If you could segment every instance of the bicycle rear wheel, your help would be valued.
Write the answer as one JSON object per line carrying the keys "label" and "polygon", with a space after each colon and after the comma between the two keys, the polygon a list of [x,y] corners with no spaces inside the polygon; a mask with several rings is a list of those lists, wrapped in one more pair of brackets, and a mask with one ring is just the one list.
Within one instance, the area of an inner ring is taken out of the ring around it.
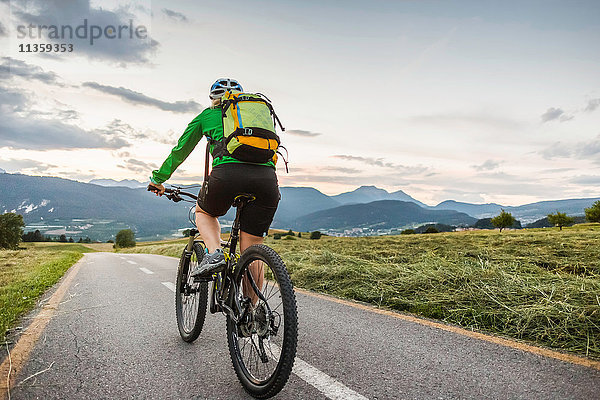
{"label": "bicycle rear wheel", "polygon": [[177,274],[176,289],[176,313],[178,329],[183,340],[187,342],[192,342],[197,339],[202,330],[206,314],[208,294],[208,282],[195,282],[189,275],[204,255],[204,249],[200,243],[194,243],[193,250],[191,255],[186,255],[185,249],[181,257]]}
{"label": "bicycle rear wheel", "polygon": [[227,317],[227,333],[229,349],[234,369],[242,385],[248,393],[257,398],[268,398],[277,394],[285,385],[291,372],[295,358],[297,341],[297,312],[295,295],[292,284],[283,261],[275,251],[264,245],[255,245],[248,248],[241,256],[234,273],[235,290],[230,291],[229,303],[235,309],[235,303],[241,304],[243,312],[238,323]]}

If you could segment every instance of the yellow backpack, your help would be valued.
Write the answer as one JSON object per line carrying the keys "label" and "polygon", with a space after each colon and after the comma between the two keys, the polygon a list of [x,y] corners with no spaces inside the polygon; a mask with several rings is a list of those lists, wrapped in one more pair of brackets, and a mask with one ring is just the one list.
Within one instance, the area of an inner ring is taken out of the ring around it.
{"label": "yellow backpack", "polygon": [[255,94],[236,91],[227,91],[221,98],[223,120],[224,136],[219,155],[228,155],[241,161],[253,163],[266,163],[270,161],[277,162],[277,154],[280,147],[280,139],[276,132],[275,123],[279,125],[281,132],[285,130],[274,111],[269,99],[259,93]]}

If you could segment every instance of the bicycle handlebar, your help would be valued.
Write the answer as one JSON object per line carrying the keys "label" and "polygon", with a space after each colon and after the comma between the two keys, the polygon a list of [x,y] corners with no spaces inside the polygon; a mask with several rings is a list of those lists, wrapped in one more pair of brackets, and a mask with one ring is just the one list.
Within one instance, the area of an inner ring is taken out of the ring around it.
{"label": "bicycle handlebar", "polygon": [[[167,198],[172,201],[177,202],[184,200],[181,195],[187,196],[197,201],[197,196],[191,193],[185,192],[178,188],[174,189],[166,188],[164,193]],[[155,187],[148,184],[147,190],[158,194],[159,190]]]}

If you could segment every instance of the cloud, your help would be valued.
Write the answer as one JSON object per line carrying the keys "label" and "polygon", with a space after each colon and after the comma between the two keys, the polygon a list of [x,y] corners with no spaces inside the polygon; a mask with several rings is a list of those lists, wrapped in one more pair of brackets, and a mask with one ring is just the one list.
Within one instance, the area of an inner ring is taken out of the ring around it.
{"label": "cloud", "polygon": [[63,86],[63,84],[58,81],[59,78],[57,74],[53,72],[44,72],[42,68],[38,66],[26,63],[26,62],[9,57],[1,57],[0,72],[0,79],[6,78],[10,78],[13,76],[18,76],[28,80],[36,80],[50,85]]}
{"label": "cloud", "polygon": [[[41,31],[43,38],[51,42],[73,44],[75,54],[80,54],[90,58],[113,62],[121,65],[149,63],[149,56],[154,53],[159,45],[157,41],[151,38],[150,33],[140,34],[141,38],[135,35],[135,30],[139,27],[149,28],[149,24],[140,23],[140,16],[135,14],[140,8],[132,5],[120,7],[112,11],[102,7],[95,8],[90,5],[90,0],[74,0],[66,2],[62,0],[31,0],[11,3],[12,15],[18,19],[20,23],[27,26],[34,24],[33,34],[37,37]],[[113,32],[121,32],[121,38],[117,37],[111,39],[103,35],[90,44],[91,29],[92,25],[98,26],[102,31],[114,26]],[[62,26],[70,26],[74,33],[78,27],[84,24],[87,19],[88,30],[80,29],[87,32],[86,38],[79,38],[74,34],[72,36],[68,28],[63,33]],[[58,28],[54,35],[50,34],[50,28],[43,30],[37,28],[41,26],[54,26]],[[134,31],[130,36],[131,26]]]}
{"label": "cloud", "polygon": [[346,174],[356,174],[362,171],[359,170],[354,168],[341,167],[327,166],[325,167],[320,167],[319,170],[323,171],[323,170],[327,171],[331,171],[338,172]]}
{"label": "cloud", "polygon": [[285,133],[297,136],[308,137],[315,137],[321,135],[321,133],[319,133],[303,130],[286,130]]}
{"label": "cloud", "polygon": [[589,100],[585,110],[586,111],[590,112],[596,110],[600,105],[600,98],[595,98],[597,99],[593,99]]}
{"label": "cloud", "polygon": [[132,171],[138,173],[148,172],[149,174],[153,170],[158,168],[157,164],[151,163],[146,163],[146,162],[134,159],[124,160],[125,165],[118,165],[118,167]]}
{"label": "cloud", "polygon": [[591,159],[597,162],[600,162],[600,134],[596,138],[571,144],[568,144],[560,142],[556,142],[539,152],[545,159],[560,158],[568,158],[584,160],[585,159]]}
{"label": "cloud", "polygon": [[197,112],[202,106],[198,103],[192,100],[185,101],[167,102],[150,97],[138,92],[122,87],[116,87],[104,85],[94,82],[85,82],[82,86],[92,88],[101,92],[116,96],[129,103],[145,105],[158,108],[162,110],[177,113]]}
{"label": "cloud", "polygon": [[23,110],[29,101],[29,97],[21,92],[17,92],[7,88],[0,86],[0,115],[5,112],[11,111],[15,112]]}
{"label": "cloud", "polygon": [[65,122],[60,115],[49,118],[40,117],[44,114],[33,111],[29,96],[14,92],[0,85],[0,147],[7,147],[15,149],[45,150],[50,149],[100,148],[115,149],[128,146],[128,142],[119,137],[112,137],[101,130],[86,130],[74,125]]}
{"label": "cloud", "polygon": [[169,9],[164,8],[163,7],[162,12],[170,18],[180,22],[188,22],[188,18],[183,14]]}
{"label": "cloud", "polygon": [[600,186],[600,176],[596,175],[597,176],[589,175],[580,175],[570,179],[571,183],[595,186],[597,187]]}
{"label": "cloud", "polygon": [[422,173],[428,170],[428,168],[423,166],[406,166],[387,162],[382,158],[376,158],[366,157],[347,155],[335,155],[331,157],[334,158],[350,161],[355,161],[363,163],[369,165],[374,166],[394,169],[396,173],[407,174],[417,174]]}
{"label": "cloud", "polygon": [[10,171],[17,172],[21,172],[25,170],[32,173],[41,173],[46,172],[49,168],[53,168],[58,167],[55,165],[47,164],[36,160],[26,159],[0,159],[0,164],[5,170]]}
{"label": "cloud", "polygon": [[499,167],[503,162],[504,161],[496,161],[489,159],[491,160],[486,160],[483,164],[479,165],[474,165],[471,167],[478,171],[486,171],[493,170]]}
{"label": "cloud", "polygon": [[574,116],[566,114],[563,109],[551,107],[543,114],[541,116],[542,123],[549,122],[549,121],[558,120],[562,122],[568,121],[574,118]]}

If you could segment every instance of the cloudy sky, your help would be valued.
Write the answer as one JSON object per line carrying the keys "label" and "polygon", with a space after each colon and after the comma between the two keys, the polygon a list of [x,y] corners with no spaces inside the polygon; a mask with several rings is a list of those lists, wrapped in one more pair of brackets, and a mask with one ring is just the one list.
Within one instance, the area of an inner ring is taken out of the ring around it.
{"label": "cloudy sky", "polygon": [[[160,1],[0,0],[0,168],[10,172],[57,176],[84,181],[99,178],[147,180],[151,170],[161,164],[189,122],[208,105],[208,87],[219,77],[237,78],[247,91],[259,91],[270,96],[287,131],[281,137],[290,154],[290,174],[279,168],[281,186],[311,186],[332,195],[364,185],[375,185],[391,191],[400,189],[429,205],[448,199],[516,205],[541,200],[600,196],[600,1],[311,1],[235,1],[227,2],[180,0]],[[148,34],[130,38],[126,27],[121,39],[57,38],[44,31],[40,40],[38,26],[80,26],[85,21],[102,29],[123,26],[144,27]],[[204,141],[168,182],[195,183],[203,178]],[[73,44],[73,52],[28,53],[18,51],[27,44]]]}

